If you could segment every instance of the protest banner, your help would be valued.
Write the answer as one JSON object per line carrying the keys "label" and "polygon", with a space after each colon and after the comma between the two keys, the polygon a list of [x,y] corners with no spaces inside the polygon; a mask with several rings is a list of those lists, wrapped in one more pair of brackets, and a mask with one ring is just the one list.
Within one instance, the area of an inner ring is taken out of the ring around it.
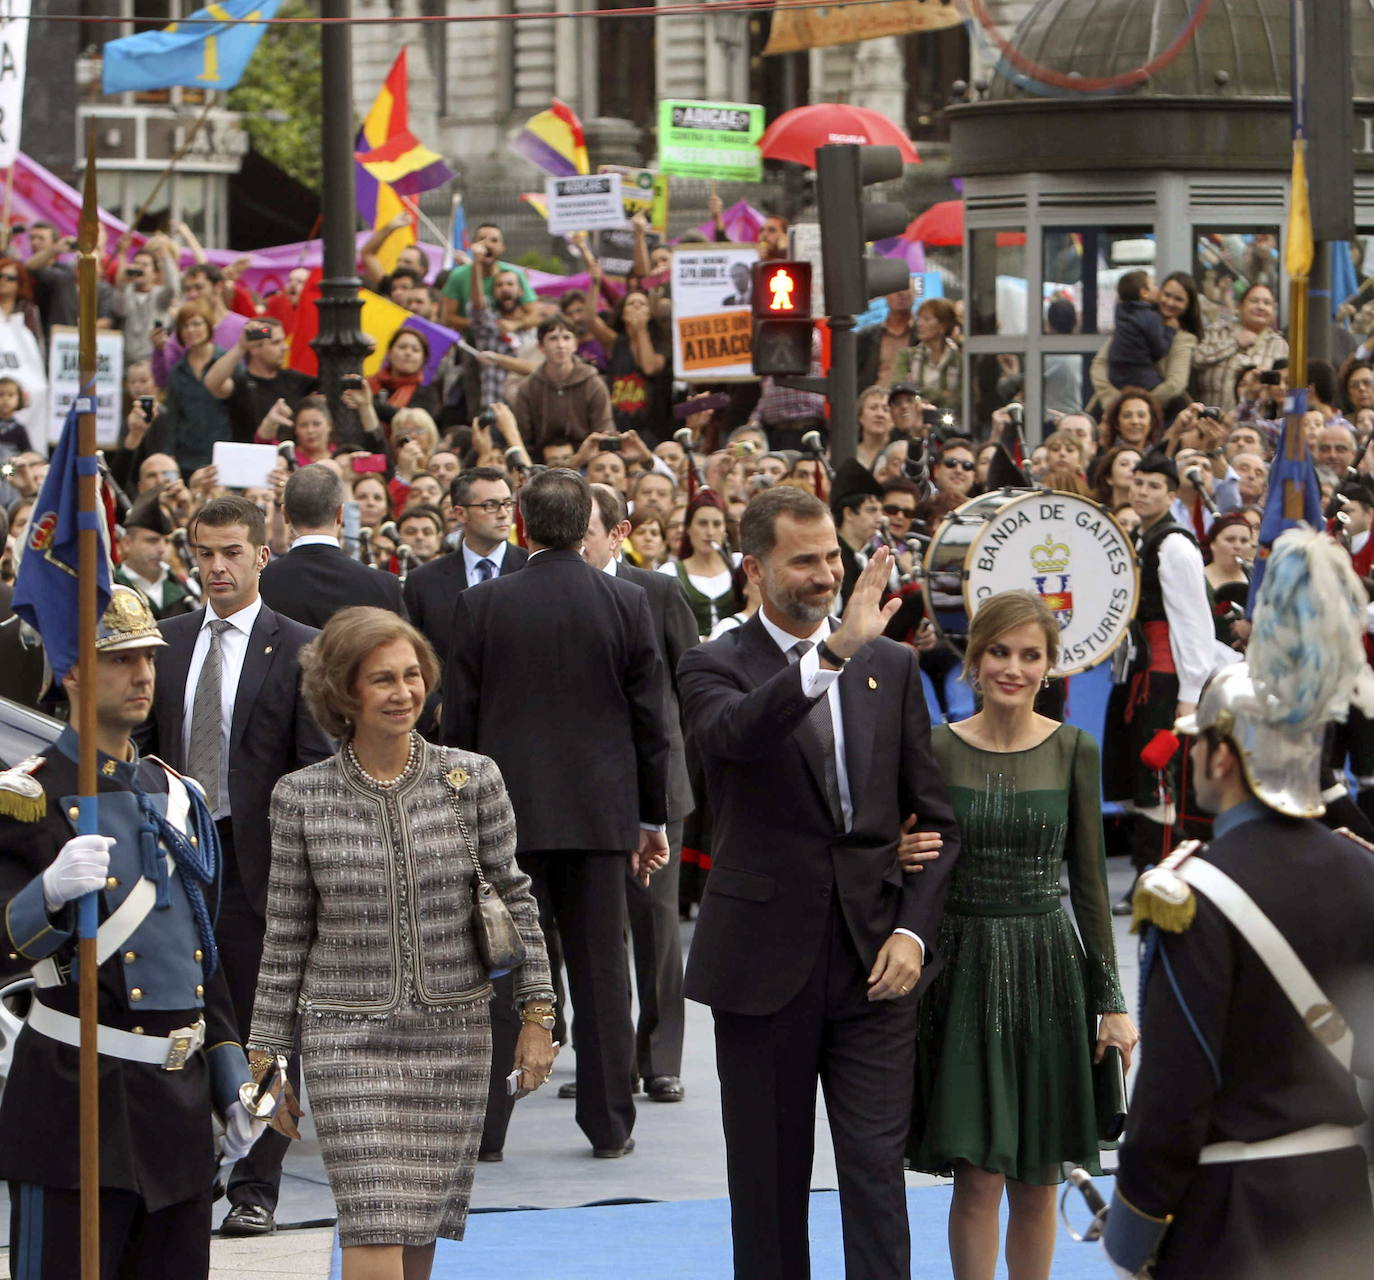
{"label": "protest banner", "polygon": [[623,227],[626,220],[622,196],[622,185],[620,174],[598,174],[567,177],[550,177],[546,179],[545,191],[548,208],[548,231],[553,236],[569,235],[573,232]]}
{"label": "protest banner", "polygon": [[665,100],[660,103],[658,170],[665,174],[725,181],[759,182],[762,176],[762,159],[757,144],[764,131],[765,113],[762,105]]}
{"label": "protest banner", "polygon": [[673,377],[688,381],[750,380],[754,377],[751,364],[752,312],[751,306],[752,268],[758,257],[755,246],[722,245],[674,249],[671,282],[673,305]]}
{"label": "protest banner", "polygon": [[[49,357],[47,381],[47,439],[55,443],[60,437],[67,416],[81,389],[79,335],[76,326],[53,326],[49,336]],[[101,448],[116,448],[121,437],[121,420],[124,339],[121,332],[101,329],[96,336],[96,441]]]}

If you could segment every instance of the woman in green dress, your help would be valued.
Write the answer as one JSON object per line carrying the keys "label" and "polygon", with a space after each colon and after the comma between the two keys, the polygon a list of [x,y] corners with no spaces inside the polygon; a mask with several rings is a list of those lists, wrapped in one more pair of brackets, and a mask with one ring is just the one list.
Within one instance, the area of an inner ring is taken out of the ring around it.
{"label": "woman in green dress", "polygon": [[[947,962],[920,1006],[913,1127],[907,1151],[909,1167],[955,1177],[948,1236],[955,1280],[992,1280],[999,1252],[999,1209],[1004,1190],[1009,1203],[1006,1255],[1010,1280],[1042,1280],[1049,1276],[1055,1238],[1055,1190],[1064,1160],[1099,1173],[1092,1067],[1108,1046],[1119,1046],[1127,1066],[1138,1035],[1125,1010],[1116,965],[1103,847],[1098,744],[1087,733],[1036,714],[1033,701],[1057,659],[1058,625],[1040,597],[1020,591],[998,594],[980,606],[970,626],[965,671],[983,705],[969,720],[935,728],[931,741],[958,817],[964,845],[951,884],[937,947]],[[1071,900],[1083,945],[1060,904],[1059,876],[1067,862]]]}

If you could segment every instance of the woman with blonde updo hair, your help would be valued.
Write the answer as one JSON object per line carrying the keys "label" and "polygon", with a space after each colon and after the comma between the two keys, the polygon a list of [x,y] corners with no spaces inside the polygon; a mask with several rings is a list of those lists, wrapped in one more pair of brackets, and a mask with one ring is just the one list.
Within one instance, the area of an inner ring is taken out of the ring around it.
{"label": "woman with blonde updo hair", "polygon": [[[920,1005],[913,1124],[908,1147],[908,1167],[955,1178],[948,1233],[955,1280],[992,1280],[999,1254],[999,1209],[1004,1192],[1010,1202],[1006,1252],[1009,1273],[1021,1280],[1048,1278],[1056,1235],[1055,1192],[1063,1162],[1097,1171],[1099,1140],[1093,1089],[1093,1064],[1109,1049],[1119,1049],[1126,1067],[1138,1035],[1127,1014],[1117,971],[1103,846],[1098,746],[1090,734],[1035,713],[1035,698],[1057,661],[1060,634],[1054,615],[1037,595],[1011,590],[986,599],[971,619],[964,674],[981,699],[981,709],[965,721],[935,727],[931,746],[950,793],[964,843],[952,876],[937,948],[947,961]],[[1065,862],[1081,943],[1060,903],[1060,871]]]}
{"label": "woman with blonde updo hair", "polygon": [[421,633],[389,610],[355,606],[336,613],[301,654],[304,695],[320,726],[343,743],[337,755],[281,778],[271,801],[272,857],[265,942],[248,1045],[250,1066],[259,1081],[299,1033],[304,1076],[338,1218],[343,1280],[421,1280],[430,1273],[436,1237],[462,1239],[487,1101],[491,1051],[488,967],[474,940],[473,905],[477,867],[509,910],[525,947],[525,959],[510,972],[525,1021],[514,1055],[519,1098],[547,1081],[556,1050],[541,1020],[553,1013],[550,973],[529,879],[516,863],[513,811],[498,767],[487,757],[429,744],[414,727],[440,671],[433,649]]}

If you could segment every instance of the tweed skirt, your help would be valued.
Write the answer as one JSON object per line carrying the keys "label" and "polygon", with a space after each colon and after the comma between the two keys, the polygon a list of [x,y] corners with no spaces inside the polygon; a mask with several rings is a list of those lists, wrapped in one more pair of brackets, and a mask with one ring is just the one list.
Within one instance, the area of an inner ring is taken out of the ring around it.
{"label": "tweed skirt", "polygon": [[302,1063],[308,1097],[337,1211],[340,1245],[426,1245],[441,1237],[462,1240],[487,1100],[491,1049],[488,1003],[485,999],[454,1010],[405,1005],[383,1018],[355,1018],[312,1012],[301,1017]]}

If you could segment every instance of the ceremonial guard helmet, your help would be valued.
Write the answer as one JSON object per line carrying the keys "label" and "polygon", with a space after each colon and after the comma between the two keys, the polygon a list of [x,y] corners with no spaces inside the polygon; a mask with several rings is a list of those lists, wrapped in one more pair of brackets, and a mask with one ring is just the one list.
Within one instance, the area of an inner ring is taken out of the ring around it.
{"label": "ceremonial guard helmet", "polygon": [[165,645],[149,603],[138,591],[124,585],[113,585],[110,600],[98,623],[95,647],[98,652],[109,652]]}
{"label": "ceremonial guard helmet", "polygon": [[1304,526],[1284,533],[1275,543],[1258,592],[1246,660],[1220,669],[1205,684],[1195,713],[1180,719],[1175,726],[1180,734],[1193,735],[1210,730],[1227,739],[1238,753],[1247,783],[1259,800],[1279,812],[1294,817],[1318,817],[1325,811],[1321,781],[1324,730],[1330,721],[1345,721],[1351,703],[1367,712],[1374,710],[1374,675],[1366,661],[1362,643],[1367,599],[1346,552],[1327,537]]}

